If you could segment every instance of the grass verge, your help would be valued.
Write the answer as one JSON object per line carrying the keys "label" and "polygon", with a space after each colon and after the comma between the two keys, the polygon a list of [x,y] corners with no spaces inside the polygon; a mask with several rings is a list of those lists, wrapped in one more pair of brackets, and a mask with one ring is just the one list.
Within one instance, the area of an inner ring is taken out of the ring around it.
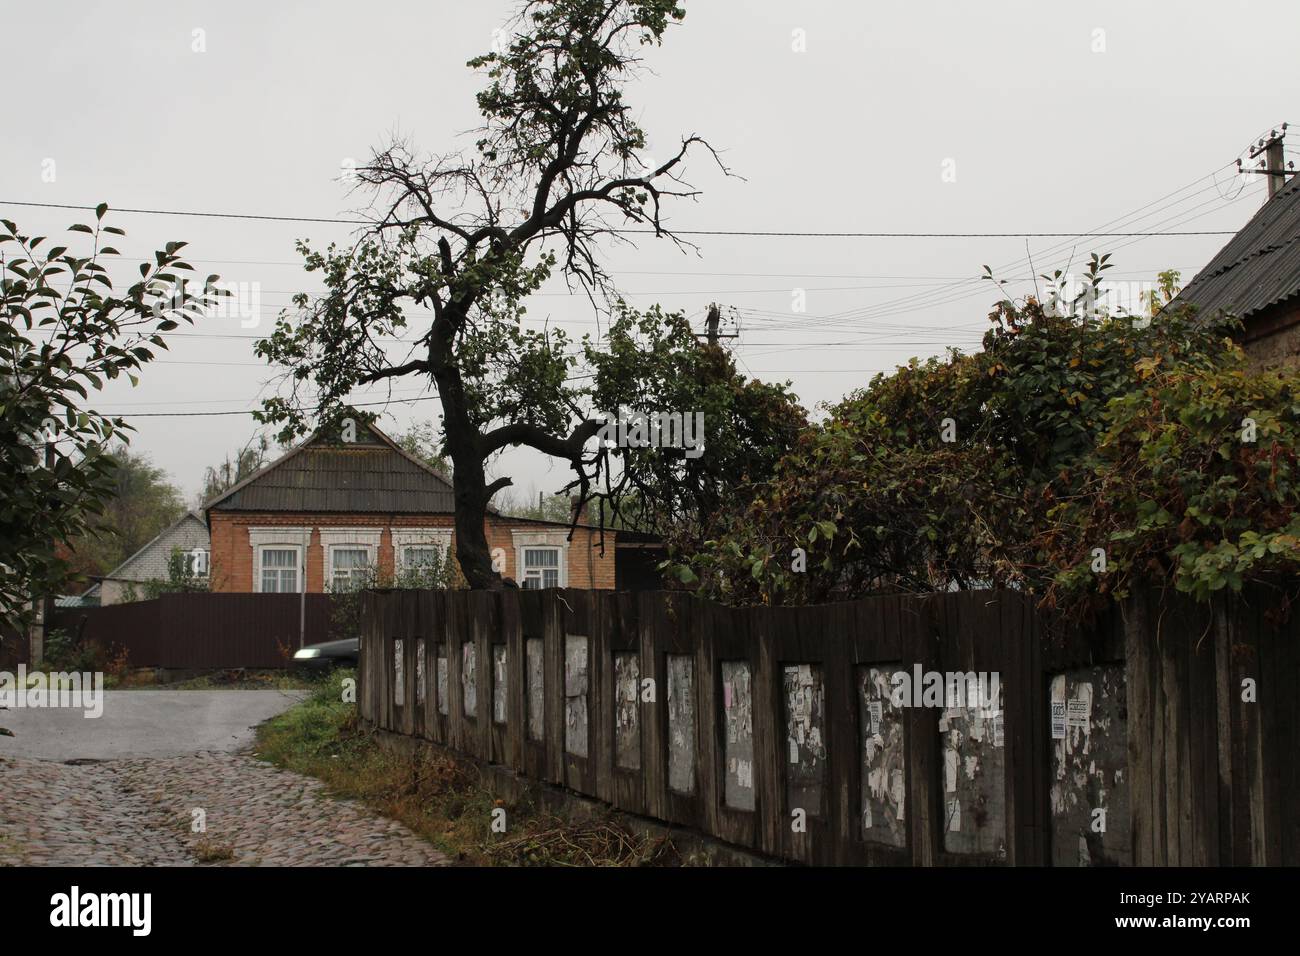
{"label": "grass verge", "polygon": [[[526,804],[509,804],[493,796],[474,763],[431,752],[415,757],[394,754],[358,725],[356,706],[343,700],[343,679],[355,677],[351,670],[338,670],[320,681],[306,700],[262,725],[258,732],[258,756],[280,767],[319,778],[338,796],[354,799],[407,826],[456,862],[472,865],[648,866],[677,865],[682,862],[670,840],[634,835],[611,814],[580,822],[566,821]],[[504,810],[505,833],[493,831],[494,811]]]}

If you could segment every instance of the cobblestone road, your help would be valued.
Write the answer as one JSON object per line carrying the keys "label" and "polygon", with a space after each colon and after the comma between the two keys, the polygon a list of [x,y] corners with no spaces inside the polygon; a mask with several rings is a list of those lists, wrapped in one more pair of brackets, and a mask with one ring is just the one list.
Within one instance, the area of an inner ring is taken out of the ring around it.
{"label": "cobblestone road", "polygon": [[[448,865],[445,856],[400,824],[377,815],[358,804],[329,796],[320,781],[273,767],[245,753],[203,752],[182,756],[117,759],[77,764],[18,757],[0,758],[0,865],[382,865],[401,866]],[[194,832],[195,809],[204,810],[205,832]]]}

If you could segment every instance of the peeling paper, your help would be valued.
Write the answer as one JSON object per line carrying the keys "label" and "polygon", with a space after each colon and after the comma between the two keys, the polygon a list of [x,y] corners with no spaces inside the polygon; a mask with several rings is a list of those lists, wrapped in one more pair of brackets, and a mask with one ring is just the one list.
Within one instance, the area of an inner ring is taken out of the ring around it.
{"label": "peeling paper", "polygon": [[1066,724],[1067,728],[1077,728],[1087,730],[1089,726],[1088,713],[1088,701],[1076,698],[1067,701],[1067,713]]}
{"label": "peeling paper", "polygon": [[943,844],[948,852],[997,858],[1005,842],[1007,822],[1006,816],[1005,731],[1003,700],[1006,689],[999,681],[995,696],[951,710],[946,720],[947,732],[941,735],[940,746],[944,756],[944,803],[947,819]]}
{"label": "peeling paper", "polygon": [[946,821],[945,830],[948,832],[961,832],[961,804],[959,798],[953,797],[948,800],[946,806]]}
{"label": "peeling paper", "polygon": [[755,806],[752,774],[753,740],[752,688],[749,662],[743,661],[722,661],[720,665],[724,694],[725,753],[727,757],[727,770],[723,795],[724,805],[736,809],[753,810]]}
{"label": "peeling paper", "polygon": [[[1054,712],[1059,705],[1065,709],[1066,733],[1053,741],[1053,776],[1057,782],[1051,788],[1051,834],[1052,864],[1059,866],[1126,865],[1132,858],[1129,793],[1123,783],[1128,756],[1126,714],[1125,670],[1123,664],[1103,664],[1076,668],[1054,677],[1051,685]],[[1105,810],[1106,831],[1094,829],[1096,811]]]}
{"label": "peeling paper", "polygon": [[449,689],[448,666],[445,645],[439,642],[436,646],[436,702],[438,712],[443,715],[449,715]]}
{"label": "peeling paper", "polygon": [[615,705],[615,759],[617,767],[625,769],[640,769],[641,742],[640,737],[639,709],[640,661],[636,652],[622,651],[614,653]]}
{"label": "peeling paper", "polygon": [[1053,699],[1051,703],[1051,739],[1062,739],[1066,738],[1067,722],[1066,702]]}
{"label": "peeling paper", "polygon": [[586,636],[566,635],[565,648],[565,751],[581,757],[588,757],[589,720],[588,715],[589,663],[589,642]]}

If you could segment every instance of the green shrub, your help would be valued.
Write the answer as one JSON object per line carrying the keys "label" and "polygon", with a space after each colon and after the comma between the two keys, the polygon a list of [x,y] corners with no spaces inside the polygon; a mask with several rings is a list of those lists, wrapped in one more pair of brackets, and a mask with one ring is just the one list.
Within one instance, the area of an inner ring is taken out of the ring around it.
{"label": "green shrub", "polygon": [[103,670],[102,654],[96,645],[77,641],[75,635],[62,628],[53,628],[48,631],[45,638],[42,665],[47,670],[75,672],[91,672]]}
{"label": "green shrub", "polygon": [[1300,559],[1300,369],[1255,372],[1230,336],[1235,321],[1204,322],[1186,310],[1166,309],[1153,319],[1120,315],[1079,321],[1030,301],[998,303],[981,352],[901,366],[834,407],[827,422],[809,429],[744,510],[720,514],[704,548],[677,550],[672,567],[679,579],[718,599],[737,604],[804,604],[892,591],[1011,587],[1038,594],[1047,605],[1083,612],[1124,596],[1140,585],[1170,585],[1201,598],[1254,581],[1294,581]]}

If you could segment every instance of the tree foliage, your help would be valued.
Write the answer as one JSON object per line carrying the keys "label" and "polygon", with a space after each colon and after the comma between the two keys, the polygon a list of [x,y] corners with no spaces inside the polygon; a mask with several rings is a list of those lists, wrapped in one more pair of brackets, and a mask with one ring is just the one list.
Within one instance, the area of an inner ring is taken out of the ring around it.
{"label": "tree foliage", "polygon": [[[1167,581],[1203,600],[1221,590],[1240,591],[1248,580],[1280,584],[1300,570],[1300,497],[1300,371],[1291,367],[1252,373],[1234,352],[1218,368],[1187,368],[1157,355],[1140,368],[1141,387],[1113,401],[1107,415],[1108,427],[1100,441],[1081,492],[1063,501],[1051,516],[1063,532],[1044,542],[1059,572],[1055,583],[1067,592],[1092,591],[1126,594],[1143,578]],[[1100,543],[1107,550],[1108,572],[1102,581],[1093,582],[1090,559],[1068,539]]]}
{"label": "tree foliage", "polygon": [[[683,178],[687,156],[701,150],[716,158],[706,141],[692,134],[651,160],[637,114],[623,93],[641,69],[640,50],[660,43],[667,28],[685,15],[673,0],[528,0],[496,50],[469,62],[486,76],[476,101],[483,120],[472,150],[427,156],[401,141],[380,150],[356,174],[372,198],[373,225],[352,248],[302,249],[308,270],[321,273],[328,291],[319,298],[298,297],[298,314],[282,316],[271,336],[257,345],[260,355],[288,367],[293,393],[266,401],[262,419],[279,423],[283,442],[311,429],[303,406],[321,404],[327,417],[355,388],[415,375],[430,380],[441,404],[442,450],[452,462],[459,560],[472,587],[499,587],[483,528],[488,503],[511,479],[486,480],[486,463],[508,447],[527,446],[567,463],[574,473],[569,486],[585,498],[611,493],[605,457],[587,447],[602,424],[592,414],[591,391],[573,371],[578,351],[560,328],[525,326],[525,299],[555,274],[586,290],[594,306],[607,309],[617,298],[601,257],[604,244],[630,241],[627,231],[637,229],[681,243],[660,217],[665,203],[698,195]],[[622,365],[636,377],[654,376],[654,369]],[[405,348],[401,355],[389,351],[395,339]]]}
{"label": "tree foliage", "polygon": [[166,578],[154,578],[139,582],[127,582],[123,588],[123,601],[152,600],[169,593],[195,593],[210,591],[210,582],[207,575],[198,574],[194,571],[193,560],[189,554],[177,546],[172,549],[168,559],[168,573]]}
{"label": "tree foliage", "polygon": [[468,585],[457,563],[455,545],[437,554],[434,560],[420,565],[392,570],[381,570],[376,567],[367,568],[359,580],[351,581],[347,587],[328,587],[331,639],[344,639],[357,636],[360,632],[362,617],[363,592],[372,589],[406,589],[419,590],[442,589],[463,589]]}
{"label": "tree foliage", "polygon": [[416,421],[412,423],[405,431],[395,437],[396,442],[404,451],[422,460],[450,481],[451,471],[446,457],[440,450],[440,439],[433,423]]}
{"label": "tree foliage", "polygon": [[185,243],[171,242],[138,268],[138,280],[117,295],[109,267],[121,258],[107,237],[125,235],[121,229],[103,223],[107,205],[98,206],[94,225],[73,224],[66,244],[23,233],[11,220],[0,220],[0,456],[0,476],[6,492],[0,500],[0,614],[21,614],[29,601],[61,588],[69,569],[68,554],[58,545],[81,536],[114,493],[114,465],[108,449],[114,440],[125,440],[129,426],[120,418],[106,416],[90,408],[91,394],[122,375],[136,383],[136,373],[166,346],[162,335],[196,316],[220,294],[211,275],[199,289],[183,281],[182,272],[193,271],[180,255]]}
{"label": "tree foliage", "polygon": [[108,494],[103,500],[99,512],[88,521],[85,532],[69,540],[70,558],[73,568],[79,573],[92,576],[106,574],[138,551],[159,533],[179,519],[185,511],[182,495],[164,470],[156,466],[146,454],[132,452],[127,445],[120,443],[112,449]]}
{"label": "tree foliage", "polygon": [[[1166,583],[1201,597],[1290,569],[1300,560],[1295,451],[1300,434],[1300,371],[1252,372],[1230,334],[1236,323],[1202,321],[1183,308],[1167,308],[1154,319],[1103,315],[1082,321],[1029,300],[997,303],[980,353],[912,362],[845,399],[821,426],[808,429],[745,508],[719,515],[705,547],[675,553],[677,576],[722,599],[744,603],[806,603],[889,590],[923,591],[986,586],[1021,588],[1041,595],[1045,603],[1081,612],[1129,593],[1139,582]],[[1254,421],[1253,440],[1243,425]]]}
{"label": "tree foliage", "polygon": [[202,489],[199,498],[199,507],[215,498],[258,471],[267,464],[270,451],[270,444],[265,434],[256,434],[232,455],[228,453],[219,464],[205,467]]}
{"label": "tree foliage", "polygon": [[631,411],[660,410],[698,416],[703,426],[700,453],[685,448],[619,446],[595,451],[609,460],[597,462],[610,484],[596,499],[606,519],[624,528],[665,535],[681,542],[702,542],[705,529],[720,510],[742,506],[753,482],[769,478],[782,456],[792,448],[807,423],[807,414],[786,385],[761,382],[739,374],[729,351],[718,345],[697,345],[690,326],[681,314],[668,314],[656,307],[641,313],[622,306],[603,343],[586,342],[586,362],[594,371],[589,405],[615,415]]}

